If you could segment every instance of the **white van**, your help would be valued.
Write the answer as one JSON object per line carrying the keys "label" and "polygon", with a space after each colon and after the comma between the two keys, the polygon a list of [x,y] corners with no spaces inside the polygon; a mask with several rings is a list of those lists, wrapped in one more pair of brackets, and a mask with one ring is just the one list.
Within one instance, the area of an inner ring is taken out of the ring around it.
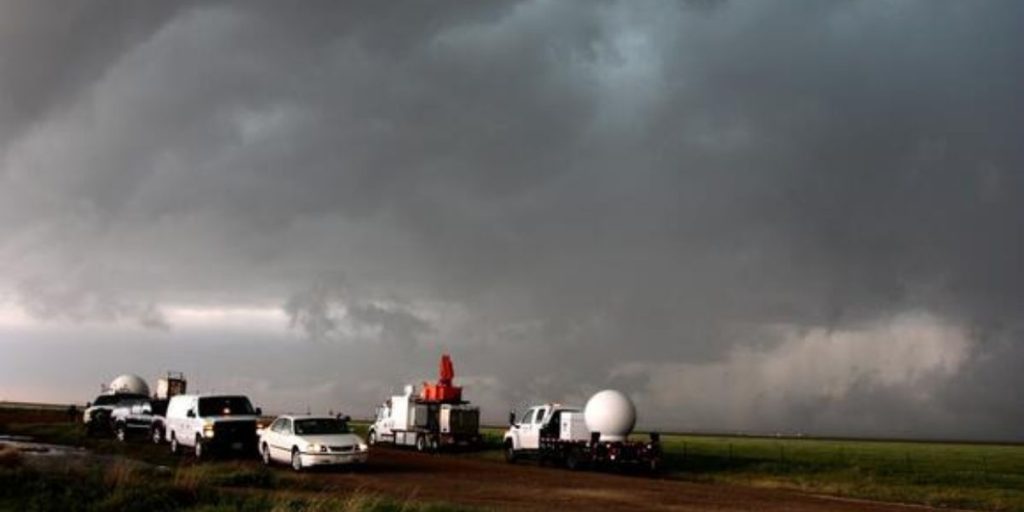
{"label": "white van", "polygon": [[172,453],[179,453],[183,446],[191,448],[197,458],[201,458],[212,452],[232,452],[242,454],[256,454],[257,441],[256,428],[261,409],[253,407],[248,398],[241,395],[178,395],[171,398],[167,408],[165,423],[165,436],[170,445]]}

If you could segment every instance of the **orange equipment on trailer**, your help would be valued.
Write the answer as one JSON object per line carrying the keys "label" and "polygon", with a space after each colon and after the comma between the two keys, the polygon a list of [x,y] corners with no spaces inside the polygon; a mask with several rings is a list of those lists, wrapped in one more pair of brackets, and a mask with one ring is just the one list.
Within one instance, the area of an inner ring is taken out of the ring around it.
{"label": "orange equipment on trailer", "polygon": [[439,375],[439,379],[437,383],[424,382],[420,394],[420,399],[424,401],[446,403],[462,403],[462,388],[458,386],[453,386],[454,370],[449,354],[443,354],[440,361]]}

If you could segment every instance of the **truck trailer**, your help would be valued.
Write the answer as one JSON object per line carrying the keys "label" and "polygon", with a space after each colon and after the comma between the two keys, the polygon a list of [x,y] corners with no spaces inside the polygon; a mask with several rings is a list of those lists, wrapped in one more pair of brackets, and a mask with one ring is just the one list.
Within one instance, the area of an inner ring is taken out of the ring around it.
{"label": "truck trailer", "polygon": [[462,388],[453,385],[454,371],[450,357],[446,354],[441,357],[439,380],[435,383],[424,382],[421,387],[407,385],[401,395],[392,396],[377,408],[374,421],[367,432],[369,445],[384,444],[413,447],[424,452],[458,447],[475,448],[481,445],[482,439],[479,429],[479,408],[462,399]]}
{"label": "truck trailer", "polygon": [[629,398],[616,391],[606,390],[597,394],[588,402],[586,410],[554,403],[532,406],[518,422],[514,413],[510,415],[510,426],[503,437],[506,462],[513,463],[522,458],[535,458],[541,462],[563,465],[573,470],[589,467],[633,467],[655,472],[660,466],[662,453],[659,434],[651,433],[648,440],[628,439],[635,420],[635,410]]}

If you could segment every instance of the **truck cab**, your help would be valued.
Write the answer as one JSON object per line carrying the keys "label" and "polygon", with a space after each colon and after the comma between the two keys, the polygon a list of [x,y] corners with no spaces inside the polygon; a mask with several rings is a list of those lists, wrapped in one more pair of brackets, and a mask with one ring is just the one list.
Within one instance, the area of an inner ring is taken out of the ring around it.
{"label": "truck cab", "polygon": [[[530,407],[518,422],[513,412],[510,418],[510,426],[503,437],[507,453],[513,457],[538,450],[541,438],[580,437],[572,432],[586,429],[579,424],[582,420],[582,414],[580,408],[564,406],[559,404],[545,404]],[[568,423],[563,427],[563,423]]]}

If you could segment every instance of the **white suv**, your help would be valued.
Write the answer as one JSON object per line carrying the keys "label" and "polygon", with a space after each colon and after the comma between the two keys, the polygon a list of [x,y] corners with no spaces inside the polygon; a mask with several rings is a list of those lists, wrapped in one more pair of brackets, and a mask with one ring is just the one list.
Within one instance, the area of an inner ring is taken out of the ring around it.
{"label": "white suv", "polygon": [[248,398],[240,395],[178,395],[171,398],[167,408],[165,423],[165,436],[170,445],[172,453],[178,453],[182,446],[191,448],[198,459],[211,452],[220,451],[228,451],[245,454],[255,454],[257,445],[256,424],[262,410],[253,407]]}

